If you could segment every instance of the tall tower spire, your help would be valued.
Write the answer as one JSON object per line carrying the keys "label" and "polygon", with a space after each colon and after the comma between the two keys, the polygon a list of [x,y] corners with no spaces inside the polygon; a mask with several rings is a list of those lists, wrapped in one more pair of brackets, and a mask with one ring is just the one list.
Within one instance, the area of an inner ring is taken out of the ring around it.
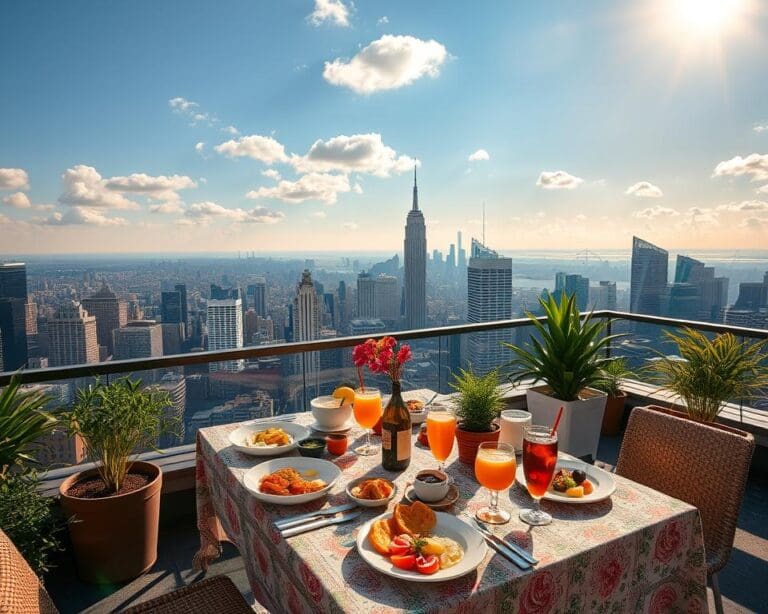
{"label": "tall tower spire", "polygon": [[414,164],[414,179],[413,194],[413,198],[412,211],[419,211],[418,203],[418,199],[417,176],[417,168]]}

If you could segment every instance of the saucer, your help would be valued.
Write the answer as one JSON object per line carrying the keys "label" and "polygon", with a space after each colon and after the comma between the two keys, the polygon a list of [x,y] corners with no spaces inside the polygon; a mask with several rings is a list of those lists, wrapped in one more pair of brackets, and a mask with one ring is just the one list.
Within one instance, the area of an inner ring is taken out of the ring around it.
{"label": "saucer", "polygon": [[341,427],[336,429],[331,429],[324,427],[320,426],[317,422],[312,423],[309,427],[313,430],[324,433],[346,433],[352,428],[353,424],[349,421]]}
{"label": "saucer", "polygon": [[409,483],[406,485],[404,497],[411,503],[419,501],[433,509],[438,510],[442,510],[449,509],[459,498],[459,492],[457,487],[455,484],[451,484],[445,498],[441,500],[433,502],[422,501],[417,497],[413,488],[412,484]]}

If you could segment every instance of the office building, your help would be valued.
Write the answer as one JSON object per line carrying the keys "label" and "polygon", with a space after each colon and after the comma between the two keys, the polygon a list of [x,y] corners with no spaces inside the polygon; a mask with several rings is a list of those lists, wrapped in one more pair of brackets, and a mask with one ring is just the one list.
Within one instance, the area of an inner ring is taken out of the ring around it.
{"label": "office building", "polygon": [[376,307],[375,303],[376,289],[376,283],[369,273],[362,271],[357,278],[357,317],[363,319],[376,317],[375,314]]}
{"label": "office building", "polygon": [[389,275],[382,274],[374,278],[366,273],[362,273],[358,276],[357,285],[357,318],[362,319],[381,319],[393,324],[399,320],[400,308],[400,290],[397,277]]}
{"label": "office building", "polygon": [[555,296],[559,299],[560,295],[565,292],[566,286],[566,280],[567,274],[564,272],[557,272],[555,275],[555,286],[554,290]]}
{"label": "office building", "polygon": [[160,325],[162,333],[162,339],[163,355],[173,355],[182,353],[184,349],[185,335],[185,327],[182,322],[174,323],[162,323],[161,321]]}
{"label": "office building", "polygon": [[[210,299],[207,304],[206,315],[206,322],[208,337],[208,349],[212,351],[217,350],[234,349],[243,348],[243,319],[242,302],[239,298],[229,299]],[[220,371],[233,372],[240,372],[244,367],[244,360],[239,360],[224,361],[210,364],[208,369],[212,372]]]}
{"label": "office building", "polygon": [[763,304],[764,283],[760,282],[743,282],[739,284],[739,292],[736,303],[734,305],[734,309],[739,310],[758,310]]}
{"label": "office building", "polygon": [[418,203],[418,191],[416,177],[416,170],[414,167],[414,179],[412,209],[408,214],[405,229],[404,252],[404,287],[405,309],[405,325],[407,329],[417,329],[426,327],[426,261],[427,249],[425,220]]}
{"label": "office building", "polygon": [[75,301],[70,301],[59,308],[54,318],[50,320],[48,326],[49,348],[49,366],[53,367],[70,365],[87,364],[99,362],[99,346],[97,334],[97,323],[96,318],[88,313],[81,304]]}
{"label": "office building", "polygon": [[114,344],[114,360],[120,360],[143,358],[158,357],[163,355],[163,334],[161,325],[156,320],[135,320],[127,323],[125,327],[113,330]]}
{"label": "office building", "polygon": [[3,339],[2,357],[4,370],[14,371],[26,366],[28,358],[27,335],[27,284],[26,265],[22,263],[0,263],[0,333]]}
{"label": "office building", "polygon": [[186,340],[186,332],[188,313],[186,286],[185,284],[176,284],[173,291],[163,291],[161,294],[161,320],[163,324],[183,324],[182,336],[182,340]]}
{"label": "office building", "polygon": [[96,318],[98,344],[106,348],[106,355],[114,355],[113,331],[125,326],[128,320],[128,313],[127,304],[123,301],[119,300],[116,294],[112,292],[107,284],[103,282],[102,287],[94,294],[82,300],[82,305],[89,315]]}
{"label": "office building", "polygon": [[463,272],[464,268],[467,266],[466,251],[462,246],[462,232],[458,230],[457,235],[457,265],[459,269]]}
{"label": "office building", "polygon": [[589,299],[589,279],[577,274],[570,274],[565,276],[565,292],[567,296],[575,295],[576,300],[576,304],[579,310],[583,312],[588,309]]}
{"label": "office building", "polygon": [[[319,299],[311,275],[310,271],[305,269],[303,272],[301,281],[297,286],[296,294],[293,303],[293,322],[292,339],[296,342],[312,341],[320,338],[321,329]],[[313,394],[317,397],[317,376],[319,369],[319,352],[307,352],[297,356],[296,368],[298,372],[303,372],[309,387],[313,390]]]}
{"label": "office building", "polygon": [[263,278],[256,278],[252,283],[247,286],[247,294],[251,305],[258,316],[262,317],[266,317],[267,313],[267,291],[266,280]]}
{"label": "office building", "polygon": [[663,310],[663,304],[666,291],[668,276],[668,252],[652,244],[637,237],[633,237],[633,243],[631,265],[630,302],[630,312],[652,315],[661,315]]}
{"label": "office building", "polygon": [[617,310],[617,289],[616,282],[608,281],[600,281],[598,285],[589,287],[589,293],[590,297],[589,302],[592,309],[597,310]]}

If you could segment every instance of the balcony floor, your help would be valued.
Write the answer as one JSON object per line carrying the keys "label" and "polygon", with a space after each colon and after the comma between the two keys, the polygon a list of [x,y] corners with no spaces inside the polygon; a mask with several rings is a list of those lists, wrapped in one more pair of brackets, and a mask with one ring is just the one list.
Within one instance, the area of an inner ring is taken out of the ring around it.
{"label": "balcony floor", "polygon": [[[194,512],[194,492],[182,492],[165,498],[160,536],[158,561],[153,570],[133,582],[120,586],[94,586],[80,582],[75,574],[74,562],[68,554],[63,554],[47,581],[47,587],[56,604],[64,614],[79,612],[97,613],[118,611],[122,608],[173,590],[196,580],[201,575],[191,570],[191,559],[199,544]],[[720,584],[726,612],[753,612],[764,611],[768,600],[768,585],[765,581],[768,576],[768,475],[752,475],[748,484],[731,559],[727,566],[720,574]],[[225,544],[224,555],[211,566],[209,575],[227,574],[250,602],[251,596],[241,557],[233,546]],[[620,444],[620,437],[603,437],[600,444],[599,459],[610,464],[615,464]]]}

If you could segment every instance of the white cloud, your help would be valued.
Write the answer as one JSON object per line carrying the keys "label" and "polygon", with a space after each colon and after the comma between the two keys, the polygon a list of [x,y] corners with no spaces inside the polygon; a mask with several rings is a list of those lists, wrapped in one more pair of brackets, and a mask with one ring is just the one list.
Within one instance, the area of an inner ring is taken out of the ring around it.
{"label": "white cloud", "polygon": [[679,215],[679,212],[673,209],[657,205],[655,206],[636,211],[632,214],[634,218],[647,219],[654,219],[668,217],[674,217]]}
{"label": "white cloud", "polygon": [[768,193],[768,184],[767,184],[760,187],[755,191],[760,194],[766,193],[767,195]]}
{"label": "white cloud", "polygon": [[214,202],[206,201],[205,202],[195,203],[189,206],[185,213],[186,216],[192,220],[201,223],[208,223],[212,218],[225,219],[235,222],[250,223],[262,223],[271,224],[279,222],[285,217],[283,213],[270,210],[264,207],[255,207],[250,210],[246,210],[239,208],[232,209],[224,207]]}
{"label": "white cloud", "polygon": [[281,179],[281,175],[280,174],[277,170],[273,169],[266,169],[261,172],[262,176],[272,179],[276,181],[280,180]]}
{"label": "white cloud", "polygon": [[753,200],[749,201],[743,201],[740,203],[732,203],[718,206],[717,209],[721,211],[738,212],[761,211],[768,211],[768,202],[757,200]]}
{"label": "white cloud", "polygon": [[739,226],[750,230],[761,231],[768,228],[768,219],[762,219],[755,217],[749,217],[742,221]]}
{"label": "white cloud", "polygon": [[213,148],[219,153],[231,157],[248,157],[269,164],[276,162],[284,162],[288,160],[285,151],[284,146],[271,137],[256,135],[250,135],[227,141]]}
{"label": "white cloud", "polygon": [[360,94],[369,94],[377,91],[395,89],[408,85],[425,76],[436,78],[442,65],[448,57],[446,47],[434,40],[425,41],[411,36],[384,35],[364,48],[349,61],[339,58],[325,64],[323,75],[327,82],[339,86],[347,87]]}
{"label": "white cloud", "polygon": [[469,155],[468,160],[469,162],[478,161],[485,161],[490,160],[490,156],[488,152],[484,149],[479,149]]}
{"label": "white cloud", "polygon": [[575,221],[578,222],[584,222],[588,219],[586,215],[582,214],[577,214],[574,218]]}
{"label": "white cloud", "polygon": [[45,225],[57,226],[76,225],[109,226],[125,225],[128,222],[123,218],[113,218],[107,217],[103,211],[95,208],[79,206],[73,206],[63,213],[59,212],[55,212],[46,218],[38,218],[33,220],[36,224]]}
{"label": "white cloud", "polygon": [[721,162],[715,167],[713,176],[736,176],[749,175],[752,181],[760,181],[768,179],[768,154],[761,154],[753,153],[744,158],[740,156],[736,156],[732,159]]}
{"label": "white cloud", "polygon": [[343,175],[320,173],[308,173],[295,181],[282,180],[274,187],[261,187],[246,194],[247,198],[255,199],[264,198],[273,198],[292,203],[298,203],[308,200],[317,200],[331,205],[336,202],[338,193],[349,192],[351,188],[348,177]]}
{"label": "white cloud", "polygon": [[207,122],[211,125],[219,121],[216,117],[207,112],[202,111],[199,104],[182,97],[176,97],[168,100],[168,104],[174,112],[187,117],[192,121],[192,125],[202,122]]}
{"label": "white cloud", "polygon": [[174,200],[162,203],[150,205],[149,210],[151,213],[166,214],[173,214],[182,213],[183,209],[182,205],[180,201]]}
{"label": "white cloud", "polygon": [[178,190],[197,188],[197,183],[189,177],[180,175],[164,176],[151,176],[144,173],[135,173],[127,176],[118,176],[107,179],[104,185],[109,190],[122,193],[129,193],[142,194],[157,200],[179,200]]}
{"label": "white cloud", "polygon": [[27,172],[25,170],[18,168],[0,168],[0,189],[25,190],[29,189],[29,181]]}
{"label": "white cloud", "polygon": [[758,133],[767,132],[768,132],[768,124],[757,124],[753,126],[753,130]]}
{"label": "white cloud", "polygon": [[360,183],[355,183],[352,187],[352,191],[357,194],[361,194],[363,193],[363,189]]}
{"label": "white cloud", "polygon": [[389,18],[385,15],[378,19],[377,24],[381,26],[389,24]]}
{"label": "white cloud", "polygon": [[194,148],[197,153],[202,154],[204,151],[205,146],[205,142],[200,142],[196,143]]}
{"label": "white cloud", "polygon": [[384,178],[393,173],[399,173],[411,170],[415,166],[419,165],[418,161],[406,155],[400,155],[393,149],[385,145],[379,133],[349,135],[339,135],[326,141],[318,140],[314,142],[305,156],[292,155],[290,162],[300,173],[338,171],[344,173],[356,172],[373,174]]}
{"label": "white cloud", "polygon": [[626,189],[625,194],[643,198],[659,198],[663,196],[662,190],[657,186],[646,181],[640,181],[630,186]]}
{"label": "white cloud", "polygon": [[311,212],[311,217],[317,219],[326,219],[327,215],[325,211],[316,211],[312,213]]}
{"label": "white cloud", "polygon": [[137,203],[126,198],[120,193],[106,187],[106,182],[94,168],[86,165],[78,165],[66,170],[62,176],[64,191],[59,197],[59,202],[69,205],[96,208],[133,209],[140,208]]}
{"label": "white cloud", "polygon": [[583,183],[583,179],[572,175],[562,170],[556,171],[545,171],[541,172],[535,184],[545,189],[574,189]]}
{"label": "white cloud", "polygon": [[359,228],[358,224],[354,222],[346,222],[342,224],[343,228],[349,230],[355,230]]}
{"label": "white cloud", "polygon": [[234,136],[238,136],[240,133],[238,129],[232,125],[231,125],[224,127],[220,130]]}
{"label": "white cloud", "polygon": [[20,209],[27,209],[32,207],[31,203],[27,195],[22,192],[15,192],[3,198],[3,202],[8,205],[15,208]]}
{"label": "white cloud", "polygon": [[717,212],[709,208],[704,208],[695,206],[688,208],[687,213],[690,216],[693,223],[699,225],[705,224],[708,225],[718,225],[719,223]]}
{"label": "white cloud", "polygon": [[270,210],[265,207],[258,206],[260,207],[255,207],[249,211],[249,218],[245,221],[252,223],[274,224],[280,222],[285,218],[285,214],[282,212]]}
{"label": "white cloud", "polygon": [[336,25],[344,27],[349,26],[349,7],[340,0],[315,0],[315,7],[313,12],[309,15],[309,19],[314,25],[318,26],[326,22],[330,22]]}

